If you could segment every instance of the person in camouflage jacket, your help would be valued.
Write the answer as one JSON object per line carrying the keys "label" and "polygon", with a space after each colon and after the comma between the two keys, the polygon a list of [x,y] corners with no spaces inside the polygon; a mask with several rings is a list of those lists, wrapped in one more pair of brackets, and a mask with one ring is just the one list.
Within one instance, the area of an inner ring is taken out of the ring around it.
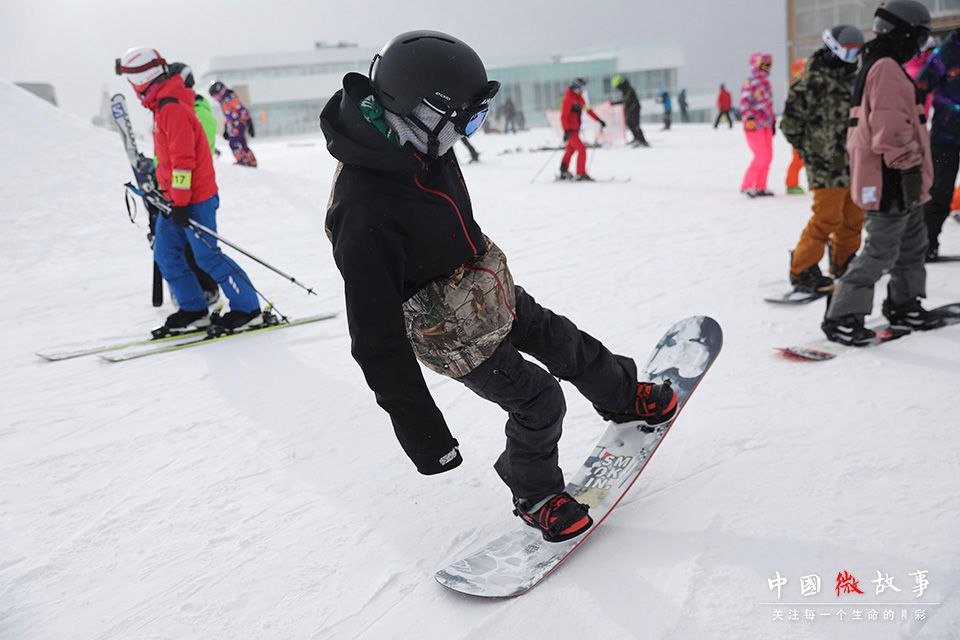
{"label": "person in camouflage jacket", "polygon": [[806,292],[827,291],[833,289],[833,280],[820,272],[819,263],[829,242],[832,249],[830,270],[834,277],[839,277],[860,246],[864,214],[851,199],[849,161],[845,145],[851,97],[857,70],[857,55],[863,44],[863,34],[855,27],[842,25],[824,32],[824,47],[814,52],[808,61],[804,75],[791,86],[781,120],[781,130],[788,141],[799,153],[806,167],[809,185],[813,193],[812,215],[792,253],[790,281],[797,290]]}

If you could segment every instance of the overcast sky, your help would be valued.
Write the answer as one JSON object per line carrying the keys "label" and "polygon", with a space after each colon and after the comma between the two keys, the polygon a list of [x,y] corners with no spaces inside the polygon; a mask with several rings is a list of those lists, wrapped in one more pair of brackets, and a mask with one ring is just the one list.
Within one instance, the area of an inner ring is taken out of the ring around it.
{"label": "overcast sky", "polygon": [[102,86],[112,92],[125,89],[131,99],[130,89],[113,74],[113,61],[131,46],[152,46],[168,59],[187,61],[199,75],[207,69],[211,55],[306,50],[317,40],[354,42],[376,48],[396,33],[421,27],[450,32],[472,45],[484,59],[573,52],[583,48],[675,37],[682,45],[688,65],[680,70],[680,82],[689,86],[725,83],[737,87],[747,73],[747,58],[752,51],[770,51],[775,57],[776,102],[783,101],[785,86],[785,0],[602,0],[598,2],[504,0],[417,2],[298,0],[152,0],[145,2],[90,0],[0,0],[0,78],[12,81],[49,82],[55,86],[61,107],[88,119],[98,111]]}

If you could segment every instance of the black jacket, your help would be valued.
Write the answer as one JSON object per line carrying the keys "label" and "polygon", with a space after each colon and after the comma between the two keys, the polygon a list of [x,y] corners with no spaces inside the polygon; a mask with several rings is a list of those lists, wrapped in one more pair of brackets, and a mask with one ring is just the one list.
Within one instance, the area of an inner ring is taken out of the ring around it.
{"label": "black jacket", "polygon": [[487,250],[482,233],[473,219],[469,195],[453,151],[433,161],[409,147],[401,148],[392,143],[362,116],[357,104],[372,92],[367,77],[353,72],[344,77],[344,88],[332,97],[319,117],[329,152],[340,161],[326,216],[326,228],[332,242],[335,261],[344,279],[347,316],[354,357],[360,365],[379,405],[389,413],[399,442],[422,474],[434,474],[456,467],[461,461],[456,444],[427,387],[406,334],[402,303],[433,280],[451,275],[458,267]]}

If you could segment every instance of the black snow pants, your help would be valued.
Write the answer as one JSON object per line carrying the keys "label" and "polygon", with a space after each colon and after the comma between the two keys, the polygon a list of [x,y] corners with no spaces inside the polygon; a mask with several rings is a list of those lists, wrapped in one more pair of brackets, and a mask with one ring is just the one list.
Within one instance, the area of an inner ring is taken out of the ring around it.
{"label": "black snow pants", "polygon": [[[496,403],[509,414],[506,424],[507,447],[493,466],[516,498],[537,502],[564,489],[565,484],[562,472],[558,465],[558,447],[566,405],[558,379],[569,381],[597,408],[609,411],[625,411],[632,403],[636,393],[637,369],[633,359],[613,354],[596,339],[577,328],[570,320],[542,307],[518,285],[516,289],[516,319],[508,336],[487,360],[468,374],[458,379],[479,396]],[[547,370],[521,357],[521,351],[543,363]]]}
{"label": "black snow pants", "polygon": [[960,167],[960,146],[952,145],[932,145],[931,149],[934,171],[934,178],[930,193],[931,199],[924,207],[924,217],[928,238],[928,243],[931,248],[937,248],[939,244],[938,238],[945,220],[949,216],[951,202],[954,191],[956,178]]}

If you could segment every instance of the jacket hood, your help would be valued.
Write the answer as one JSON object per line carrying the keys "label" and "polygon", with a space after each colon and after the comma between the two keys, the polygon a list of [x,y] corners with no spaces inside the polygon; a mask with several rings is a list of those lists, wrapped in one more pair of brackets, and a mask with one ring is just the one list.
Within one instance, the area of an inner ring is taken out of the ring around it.
{"label": "jacket hood", "polygon": [[182,79],[179,75],[175,75],[161,82],[158,90],[150,95],[144,104],[152,111],[156,111],[161,100],[172,97],[184,105],[191,107],[194,105],[195,94],[193,90],[186,87]]}
{"label": "jacket hood", "polygon": [[422,161],[415,155],[391,142],[365,119],[358,106],[359,102],[373,93],[369,78],[359,73],[348,73],[343,80],[343,88],[333,95],[321,112],[320,121],[322,131],[327,141],[327,149],[333,157],[346,164],[384,172],[414,174],[420,169]]}

